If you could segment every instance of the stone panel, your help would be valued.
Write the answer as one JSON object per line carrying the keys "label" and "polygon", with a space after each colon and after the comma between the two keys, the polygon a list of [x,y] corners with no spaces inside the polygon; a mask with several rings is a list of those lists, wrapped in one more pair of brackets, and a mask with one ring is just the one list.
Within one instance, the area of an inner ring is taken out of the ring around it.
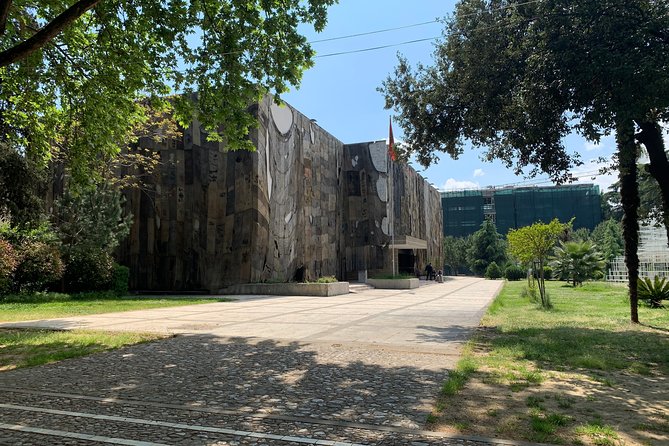
{"label": "stone panel", "polygon": [[232,284],[291,280],[298,269],[304,267],[305,278],[314,280],[322,276],[357,277],[357,270],[390,271],[389,236],[392,227],[397,235],[408,235],[428,241],[428,250],[417,254],[420,263],[440,258],[442,217],[439,194],[408,166],[389,163],[384,141],[346,146],[289,105],[276,106],[268,96],[252,108],[258,118],[258,128],[248,136],[257,149],[253,152],[227,152],[221,143],[207,141],[207,133],[196,121],[184,131],[181,140],[156,143],[151,138],[142,138],[140,145],[159,152],[162,161],[144,190],[127,193],[127,206],[135,218],[128,242],[120,250],[120,261],[131,267],[131,288],[138,290],[218,290]]}

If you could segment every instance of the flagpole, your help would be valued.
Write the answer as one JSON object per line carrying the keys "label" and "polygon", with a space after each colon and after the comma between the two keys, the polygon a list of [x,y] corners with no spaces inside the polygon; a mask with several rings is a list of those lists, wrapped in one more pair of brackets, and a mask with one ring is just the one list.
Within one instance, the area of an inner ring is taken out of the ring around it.
{"label": "flagpole", "polygon": [[389,120],[389,133],[388,150],[389,160],[388,167],[390,171],[388,177],[389,186],[388,184],[388,196],[390,200],[390,222],[389,220],[391,235],[392,276],[396,276],[395,259],[395,239],[394,228],[395,224],[394,207],[393,182],[394,170],[393,161],[395,161],[394,140],[392,129],[392,115]]}
{"label": "flagpole", "polygon": [[391,238],[391,251],[392,271],[392,275],[395,276],[395,253],[394,222],[394,203],[392,191],[393,179],[392,177],[393,173],[393,166],[392,159],[389,155],[388,160],[388,167],[389,171],[387,177],[388,196],[389,204],[389,227]]}

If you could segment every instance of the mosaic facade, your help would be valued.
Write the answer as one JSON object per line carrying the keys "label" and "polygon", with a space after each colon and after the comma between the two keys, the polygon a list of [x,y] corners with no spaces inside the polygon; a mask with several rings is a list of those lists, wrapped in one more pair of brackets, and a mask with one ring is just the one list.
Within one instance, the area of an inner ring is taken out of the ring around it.
{"label": "mosaic facade", "polygon": [[[273,281],[289,281],[301,276],[311,281],[323,276],[335,276],[341,280],[355,278],[361,269],[373,272],[392,271],[392,252],[407,265],[410,261],[420,267],[441,257],[442,212],[438,192],[407,165],[389,163],[385,142],[345,145],[289,105],[278,106],[268,97],[255,107],[260,126],[249,135],[257,151],[227,151],[222,143],[207,141],[207,135],[196,121],[184,131],[182,139],[156,143],[148,138],[141,138],[140,145],[158,152],[162,161],[146,188],[129,193],[127,205],[135,218],[130,237],[120,251],[120,261],[131,268],[131,288],[138,290],[173,291],[217,291],[231,284]],[[396,238],[407,236],[426,241],[426,249],[392,249],[391,232],[394,227]],[[395,218],[390,218],[392,208]]]}

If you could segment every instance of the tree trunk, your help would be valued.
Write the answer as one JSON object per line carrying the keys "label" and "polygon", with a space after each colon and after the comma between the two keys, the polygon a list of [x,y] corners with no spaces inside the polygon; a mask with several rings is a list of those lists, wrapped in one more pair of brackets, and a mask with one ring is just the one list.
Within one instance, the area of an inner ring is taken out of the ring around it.
{"label": "tree trunk", "polygon": [[4,0],[0,2],[0,35],[4,34],[6,30],[6,23],[9,15],[9,11],[12,5],[12,0]]}
{"label": "tree trunk", "polygon": [[638,244],[638,216],[639,198],[637,176],[637,167],[636,163],[637,153],[634,137],[634,124],[632,120],[622,119],[617,122],[616,129],[616,137],[618,150],[620,190],[623,210],[623,217],[622,221],[624,242],[625,262],[628,270],[631,319],[632,323],[639,323],[638,314],[638,299],[637,290],[639,261],[637,252]]}
{"label": "tree trunk", "polygon": [[[4,51],[0,52],[0,67],[5,67],[19,60],[24,59],[34,52],[42,48],[64,29],[86,12],[97,4],[103,0],[79,0],[47,24],[31,37],[15,46]],[[7,6],[7,15],[9,7]]]}
{"label": "tree trunk", "polygon": [[540,259],[539,263],[538,280],[538,286],[541,300],[542,304],[542,308],[547,309],[548,307],[548,303],[546,299],[545,288],[544,274],[543,263],[543,259]]}
{"label": "tree trunk", "polygon": [[658,183],[661,191],[663,210],[662,208],[663,220],[669,243],[669,161],[666,154],[660,126],[655,122],[639,122],[641,130],[636,136],[637,140],[644,145],[648,153],[650,161],[649,172]]}

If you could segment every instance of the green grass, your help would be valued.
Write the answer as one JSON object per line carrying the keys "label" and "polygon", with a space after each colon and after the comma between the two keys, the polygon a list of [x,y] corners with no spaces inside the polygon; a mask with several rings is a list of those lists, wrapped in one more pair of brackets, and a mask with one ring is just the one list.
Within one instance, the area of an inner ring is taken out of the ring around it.
{"label": "green grass", "polygon": [[662,353],[669,350],[669,339],[666,335],[669,325],[669,310],[639,307],[639,317],[643,324],[656,329],[649,329],[629,323],[629,305],[626,300],[626,287],[603,283],[589,283],[577,288],[568,287],[561,282],[546,282],[553,299],[554,309],[547,311],[536,310],[535,305],[521,298],[523,282],[508,282],[483,320],[483,325],[495,327],[495,332],[480,336],[478,340],[492,350],[486,363],[492,366],[526,360],[546,364],[555,370],[580,369],[608,371],[614,370],[647,376],[651,368],[657,368],[669,374],[669,355]]}
{"label": "green grass", "polygon": [[165,337],[160,335],[139,333],[116,333],[89,331],[59,331],[37,330],[0,330],[0,371],[23,367],[39,365],[76,357],[138,343],[159,339]]}
{"label": "green grass", "polygon": [[[480,328],[466,346],[461,359],[443,386],[435,415],[444,415],[434,425],[445,424],[452,427],[465,420],[470,424],[471,433],[489,434],[489,416],[480,417],[478,413],[492,410],[504,414],[507,426],[500,434],[506,438],[560,444],[581,444],[587,439],[588,444],[605,446],[621,444],[615,427],[603,423],[600,414],[603,401],[618,401],[614,394],[621,380],[669,375],[669,309],[652,309],[642,305],[638,308],[641,324],[632,324],[626,286],[601,282],[587,283],[577,289],[554,280],[546,283],[553,305],[553,309],[545,310],[523,293],[525,281],[507,282],[503,290],[489,308]],[[570,380],[569,386],[582,383],[581,393],[557,395],[554,390],[563,376]],[[667,423],[643,416],[643,432],[663,432]],[[478,398],[485,398],[485,393],[495,393],[495,398],[489,403],[494,410],[479,404],[476,410],[466,410],[466,404]],[[605,418],[617,410],[611,420],[626,419],[625,406],[612,404],[607,407]],[[588,389],[596,382],[596,393]],[[547,379],[551,387],[542,387]]]}
{"label": "green grass", "polygon": [[74,294],[52,293],[34,293],[21,295],[9,295],[0,299],[0,322],[10,322],[56,318],[146,309],[162,308],[196,304],[211,303],[228,299],[220,299],[216,300],[191,297],[171,297],[167,298],[149,297],[118,297],[112,293],[90,293]]}
{"label": "green grass", "polygon": [[449,373],[447,380],[444,383],[442,387],[442,394],[450,396],[457,394],[465,385],[471,376],[477,369],[476,363],[470,357],[465,357],[458,362],[455,369]]}
{"label": "green grass", "polygon": [[597,420],[583,425],[576,428],[576,432],[582,435],[589,436],[594,445],[601,446],[614,446],[618,444],[618,436],[615,431],[611,426],[601,424],[601,420]]}

